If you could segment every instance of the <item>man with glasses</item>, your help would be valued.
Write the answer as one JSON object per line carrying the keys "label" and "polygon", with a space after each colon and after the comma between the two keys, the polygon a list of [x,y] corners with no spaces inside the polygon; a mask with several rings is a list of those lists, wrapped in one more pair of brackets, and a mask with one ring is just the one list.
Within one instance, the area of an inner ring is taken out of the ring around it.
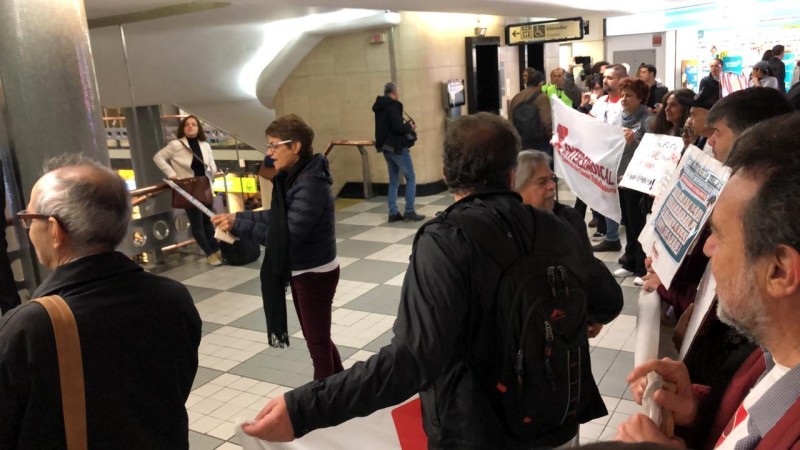
{"label": "man with glasses", "polygon": [[[149,274],[123,254],[113,250],[126,237],[131,216],[130,196],[124,181],[109,169],[81,156],[71,155],[46,163],[44,174],[33,187],[27,209],[16,216],[27,230],[39,262],[51,272],[34,291],[33,298],[56,295],[64,299],[74,315],[80,340],[85,386],[86,426],[89,448],[139,449],[152,448],[188,449],[188,419],[185,406],[198,365],[197,353],[201,334],[201,321],[187,288],[174,280]],[[67,448],[59,384],[59,363],[52,323],[46,310],[37,302],[29,302],[8,312],[0,323],[0,448]]]}
{"label": "man with glasses", "polygon": [[[587,226],[582,215],[575,209],[556,200],[557,183],[558,179],[550,168],[552,158],[545,153],[537,150],[526,150],[519,153],[514,182],[514,190],[520,194],[524,203],[543,210],[550,211],[573,228],[586,251],[591,253],[591,244],[588,237]],[[590,338],[596,337],[604,325],[614,319],[622,309],[623,299],[621,290],[607,266],[600,259],[594,258],[594,276],[593,288],[588,293],[588,334]]]}

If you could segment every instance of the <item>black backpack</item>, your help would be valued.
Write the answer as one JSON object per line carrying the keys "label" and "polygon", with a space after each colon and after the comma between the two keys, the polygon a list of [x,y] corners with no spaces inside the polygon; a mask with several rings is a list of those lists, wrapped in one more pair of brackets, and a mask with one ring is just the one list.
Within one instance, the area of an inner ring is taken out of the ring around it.
{"label": "black backpack", "polygon": [[534,103],[535,99],[543,93],[537,92],[528,99],[516,106],[513,110],[512,122],[519,134],[521,139],[523,149],[530,148],[535,145],[540,144],[546,140],[545,131],[542,126],[538,109]]}
{"label": "black backpack", "polygon": [[257,260],[260,255],[260,247],[258,243],[239,239],[232,244],[220,241],[218,244],[221,251],[224,262],[229,265],[239,266],[247,264]]}
{"label": "black backpack", "polygon": [[[503,411],[501,419],[512,435],[525,440],[542,439],[559,427],[578,424],[578,410],[582,387],[581,381],[591,370],[590,366],[582,367],[583,361],[588,361],[587,308],[586,294],[579,281],[575,258],[568,253],[570,247],[563,242],[568,235],[561,232],[556,217],[529,207],[533,220],[533,248],[524,248],[519,239],[497,240],[497,233],[489,233],[485,217],[503,217],[479,198],[460,206],[458,202],[431,222],[443,222],[461,230],[474,245],[482,249],[504,269],[494,302],[497,336],[497,358],[488,373],[478,374],[496,405]],[[505,232],[510,238],[514,232],[507,228]]]}

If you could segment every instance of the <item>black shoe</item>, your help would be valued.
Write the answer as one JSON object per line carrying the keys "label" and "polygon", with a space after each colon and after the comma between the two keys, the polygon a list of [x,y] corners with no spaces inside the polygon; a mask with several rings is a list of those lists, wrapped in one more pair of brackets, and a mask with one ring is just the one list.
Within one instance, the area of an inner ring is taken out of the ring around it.
{"label": "black shoe", "polygon": [[627,262],[627,255],[623,254],[618,260],[618,263],[624,266]]}
{"label": "black shoe", "polygon": [[594,241],[599,241],[597,242],[604,240],[606,234],[604,232],[600,232],[598,231],[591,235],[591,240]]}
{"label": "black shoe", "polygon": [[411,212],[407,212],[403,218],[403,221],[407,222],[412,221],[420,221],[424,219],[426,215],[420,215],[413,211]]}
{"label": "black shoe", "polygon": [[599,244],[593,246],[592,249],[593,252],[599,252],[620,251],[621,249],[621,244],[619,240],[613,241],[605,240]]}
{"label": "black shoe", "polygon": [[389,214],[388,221],[390,223],[401,221],[405,220],[404,219],[404,218],[399,212],[394,214]]}

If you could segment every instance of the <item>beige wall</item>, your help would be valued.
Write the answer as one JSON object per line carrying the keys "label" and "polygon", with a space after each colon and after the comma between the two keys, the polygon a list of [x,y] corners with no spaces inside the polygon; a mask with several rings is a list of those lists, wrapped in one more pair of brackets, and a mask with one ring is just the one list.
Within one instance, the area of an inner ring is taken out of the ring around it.
{"label": "beige wall", "polygon": [[[371,109],[376,97],[383,94],[383,85],[391,78],[387,29],[387,44],[369,44],[369,37],[378,30],[328,37],[309,53],[282,85],[276,96],[276,116],[294,113],[304,118],[315,131],[315,152],[323,152],[332,139],[374,140],[374,116]],[[411,150],[418,185],[441,180],[441,150],[444,137],[445,111],[441,105],[440,83],[447,79],[466,79],[464,37],[473,35],[477,17],[472,15],[426,13],[402,13],[402,21],[394,30],[397,79],[401,101],[405,109],[416,121],[419,140]],[[337,193],[345,183],[362,181],[361,159],[354,147],[340,147],[329,156]],[[383,157],[370,146],[369,153],[372,182],[388,183],[387,169]],[[481,15],[480,25],[487,28],[486,36],[503,36],[504,18]],[[515,49],[501,47],[500,64],[513,65],[513,71],[517,70]]]}

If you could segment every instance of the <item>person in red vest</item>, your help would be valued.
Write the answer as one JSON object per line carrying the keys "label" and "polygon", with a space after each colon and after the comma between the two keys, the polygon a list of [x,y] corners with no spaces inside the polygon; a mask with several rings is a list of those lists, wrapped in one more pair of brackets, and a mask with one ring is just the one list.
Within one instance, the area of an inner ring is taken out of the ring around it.
{"label": "person in red vest", "polygon": [[[711,259],[711,268],[717,282],[718,308],[717,313],[720,319],[760,346],[742,364],[726,388],[711,426],[692,434],[692,426],[698,423],[697,409],[709,392],[705,387],[692,384],[685,364],[667,359],[650,361],[635,368],[628,377],[637,400],[641,400],[642,377],[653,370],[678,387],[675,393],[658,390],[653,397],[657,404],[674,412],[675,423],[680,426],[681,436],[668,439],[648,417],[638,413],[619,426],[617,440],[632,442],[657,442],[680,447],[732,449],[800,449],[800,326],[800,231],[800,210],[794,206],[800,191],[800,155],[796,150],[800,137],[800,115],[792,114],[772,119],[755,126],[737,140],[726,163],[733,174],[718,199],[710,223],[712,232],[703,249]],[[697,440],[692,442],[680,438],[694,435]]]}

